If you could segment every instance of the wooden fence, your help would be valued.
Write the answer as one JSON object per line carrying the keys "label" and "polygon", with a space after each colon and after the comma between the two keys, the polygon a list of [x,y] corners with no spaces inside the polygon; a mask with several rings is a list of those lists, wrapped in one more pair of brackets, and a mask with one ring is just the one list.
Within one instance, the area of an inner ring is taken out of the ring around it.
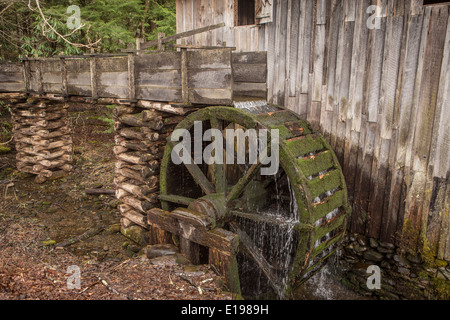
{"label": "wooden fence", "polygon": [[306,118],[323,132],[336,152],[343,167],[354,209],[349,230],[413,249],[424,246],[439,257],[450,260],[450,215],[449,211],[450,103],[450,38],[449,3],[424,7],[420,0],[307,0],[273,0],[272,22],[247,26],[234,26],[233,20],[235,0],[177,0],[177,32],[224,22],[224,28],[193,36],[186,40],[186,44],[235,46],[238,51],[267,51],[269,101],[286,106]]}

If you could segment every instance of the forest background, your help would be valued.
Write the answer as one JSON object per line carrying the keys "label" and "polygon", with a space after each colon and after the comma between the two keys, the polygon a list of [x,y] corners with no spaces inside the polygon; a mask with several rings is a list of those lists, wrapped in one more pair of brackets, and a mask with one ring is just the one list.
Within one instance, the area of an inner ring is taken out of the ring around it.
{"label": "forest background", "polygon": [[0,0],[0,60],[13,61],[25,56],[32,57],[47,57],[61,55],[75,55],[92,52],[101,53],[112,53],[125,48],[130,44],[136,45],[136,37],[148,41],[156,39],[159,32],[163,32],[168,36],[176,33],[176,0],[27,0]]}

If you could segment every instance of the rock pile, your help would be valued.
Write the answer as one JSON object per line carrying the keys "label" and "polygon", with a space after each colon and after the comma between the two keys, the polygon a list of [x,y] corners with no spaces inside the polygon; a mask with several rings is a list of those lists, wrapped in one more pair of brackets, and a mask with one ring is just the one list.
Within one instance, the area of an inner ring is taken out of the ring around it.
{"label": "rock pile", "polygon": [[[425,261],[422,255],[409,253],[393,244],[380,241],[357,234],[349,234],[344,240],[339,261],[342,281],[361,294],[386,299],[450,299],[450,265],[444,260]],[[371,264],[379,267],[381,272],[381,290],[368,289],[367,281],[371,274],[366,271]]]}

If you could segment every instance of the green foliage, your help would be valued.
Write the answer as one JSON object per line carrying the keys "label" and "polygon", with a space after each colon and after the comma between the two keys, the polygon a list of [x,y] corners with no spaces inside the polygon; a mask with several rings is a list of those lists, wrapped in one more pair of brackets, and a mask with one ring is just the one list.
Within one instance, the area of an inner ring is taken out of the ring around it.
{"label": "green foliage", "polygon": [[150,13],[150,20],[156,24],[156,28],[150,32],[150,34],[146,37],[149,41],[157,39],[158,33],[165,33],[166,37],[172,35],[176,33],[176,0],[165,1],[161,1],[151,0],[152,7]]}
{"label": "green foliage", "polygon": [[[30,1],[31,10],[28,6],[28,0],[19,0],[13,3],[0,1],[0,11],[5,10],[0,17],[0,60],[14,60],[21,56],[49,57],[62,54],[67,55],[76,55],[89,52],[89,48],[81,46],[74,46],[73,44],[88,45],[100,40],[99,44],[95,48],[95,52],[116,52],[120,49],[126,48],[129,43],[135,44],[135,38],[144,36],[147,40],[156,39],[158,33],[163,32],[167,35],[173,35],[176,31],[175,0],[40,0],[39,4],[47,21],[57,32],[56,34],[44,21],[36,7],[35,1]],[[76,5],[80,7],[80,14],[82,27],[74,32],[67,27],[67,20],[74,14],[65,12],[70,5]],[[57,33],[64,36],[67,41],[60,37]]]}

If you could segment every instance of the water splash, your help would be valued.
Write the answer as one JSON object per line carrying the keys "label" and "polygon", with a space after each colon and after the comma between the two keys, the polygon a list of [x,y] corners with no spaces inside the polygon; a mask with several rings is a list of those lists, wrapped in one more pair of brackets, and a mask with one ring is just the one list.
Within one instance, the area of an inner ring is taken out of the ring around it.
{"label": "water splash", "polygon": [[279,111],[280,109],[275,106],[271,105],[268,104],[266,100],[257,100],[255,101],[237,101],[233,102],[233,106],[236,108],[240,109],[252,114],[261,114],[271,112]]}
{"label": "water splash", "polygon": [[328,265],[323,266],[310,280],[311,288],[315,288],[312,293],[317,299],[327,300],[331,300],[336,299],[333,291],[330,287],[330,282],[331,272]]}

